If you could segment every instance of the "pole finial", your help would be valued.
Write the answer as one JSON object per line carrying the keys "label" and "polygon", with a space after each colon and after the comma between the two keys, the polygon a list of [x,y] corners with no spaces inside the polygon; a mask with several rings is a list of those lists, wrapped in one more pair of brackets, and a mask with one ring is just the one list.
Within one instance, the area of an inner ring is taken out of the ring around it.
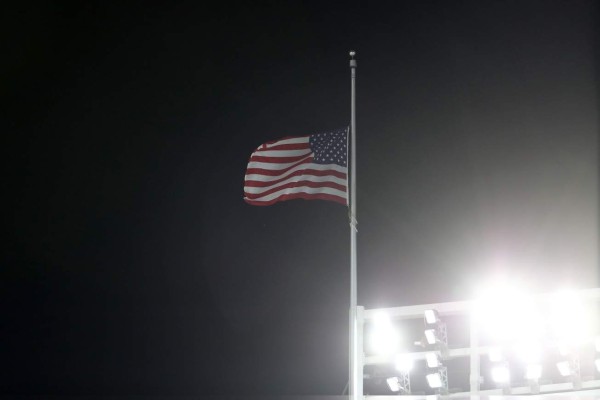
{"label": "pole finial", "polygon": [[350,66],[352,68],[356,68],[357,64],[356,59],[355,61],[354,57],[356,54],[357,53],[353,50],[352,49],[349,53],[350,57],[351,55]]}

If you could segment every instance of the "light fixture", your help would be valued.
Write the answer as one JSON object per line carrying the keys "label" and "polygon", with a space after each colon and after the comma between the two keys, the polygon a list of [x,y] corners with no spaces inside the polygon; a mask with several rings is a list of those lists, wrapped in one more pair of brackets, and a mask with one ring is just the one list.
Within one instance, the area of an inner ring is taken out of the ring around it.
{"label": "light fixture", "polygon": [[430,325],[436,324],[440,322],[439,314],[437,310],[430,309],[424,311],[425,322]]}
{"label": "light fixture", "polygon": [[485,291],[476,304],[475,309],[476,317],[485,334],[491,339],[496,342],[509,342],[520,336],[519,328],[528,330],[535,330],[530,328],[530,322],[532,322],[535,311],[533,307],[528,306],[530,302],[524,291],[514,283],[507,282],[500,278],[500,281],[485,289]]}
{"label": "light fixture", "polygon": [[539,363],[541,358],[541,346],[539,342],[529,341],[519,343],[515,348],[515,351],[520,359],[527,364],[532,364]]}
{"label": "light fixture", "polygon": [[570,376],[574,373],[572,369],[569,361],[561,361],[556,364],[561,376],[565,377]]}
{"label": "light fixture", "polygon": [[432,309],[424,310],[424,317],[425,327],[424,334],[426,342],[430,346],[434,346],[444,354],[447,352],[447,331],[446,324],[440,318],[439,311]]}
{"label": "light fixture", "polygon": [[426,354],[426,362],[428,367],[431,368],[438,368],[441,364],[441,362],[437,354],[432,352],[430,352]]}
{"label": "light fixture", "polygon": [[510,380],[510,372],[507,365],[501,365],[493,367],[491,371],[492,379],[495,383],[501,384],[505,384],[509,382]]}
{"label": "light fixture", "polygon": [[395,362],[395,366],[396,370],[403,373],[407,373],[412,369],[413,365],[413,360],[411,356],[407,354],[400,354],[396,356]]}
{"label": "light fixture", "polygon": [[442,379],[440,374],[438,373],[432,373],[434,374],[430,374],[426,375],[427,382],[430,387],[434,389],[438,389],[442,387]]}
{"label": "light fixture", "polygon": [[526,379],[532,381],[536,381],[540,379],[542,371],[542,365],[540,364],[528,364],[526,368]]}
{"label": "light fixture", "polygon": [[425,337],[426,339],[428,344],[433,345],[437,342],[436,334],[436,330],[434,329],[428,329],[424,331]]}
{"label": "light fixture", "polygon": [[399,378],[397,377],[391,377],[386,379],[386,382],[389,388],[392,392],[398,392],[402,389]]}
{"label": "light fixture", "polygon": [[382,312],[375,315],[373,322],[373,330],[370,339],[371,348],[376,353],[382,355],[387,355],[395,353],[397,349],[399,339],[391,320],[387,314]]}
{"label": "light fixture", "polygon": [[561,376],[568,378],[568,380],[572,382],[573,388],[577,390],[581,388],[581,376],[580,361],[577,355],[572,354],[567,358],[555,363]]}

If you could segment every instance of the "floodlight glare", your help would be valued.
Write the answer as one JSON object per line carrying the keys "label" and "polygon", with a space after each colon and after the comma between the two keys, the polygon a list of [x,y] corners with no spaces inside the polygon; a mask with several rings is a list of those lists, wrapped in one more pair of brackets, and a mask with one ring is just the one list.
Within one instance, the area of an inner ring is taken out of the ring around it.
{"label": "floodlight glare", "polygon": [[428,344],[432,345],[436,343],[436,333],[435,329],[428,329],[424,331],[425,336],[428,343]]}
{"label": "floodlight glare", "polygon": [[386,379],[386,382],[389,388],[392,392],[398,392],[402,389],[401,388],[400,382],[398,377],[391,377]]}
{"label": "floodlight glare", "polygon": [[493,367],[491,371],[492,379],[495,383],[506,383],[510,381],[510,373],[508,368],[506,365],[503,365],[499,366]]}
{"label": "floodlight glare", "polygon": [[595,348],[597,352],[600,352],[600,336],[595,338]]}
{"label": "floodlight glare", "polygon": [[536,342],[520,342],[515,348],[516,353],[523,362],[528,364],[532,364],[540,362],[541,356],[541,347],[540,343]]}
{"label": "floodlight glare", "polygon": [[556,364],[558,369],[560,373],[563,377],[571,376],[573,372],[570,363],[567,361],[561,361]]}
{"label": "floodlight glare", "polygon": [[558,350],[560,355],[562,356],[566,356],[570,354],[571,354],[571,350],[569,346],[567,344],[563,343],[562,343],[558,345]]}
{"label": "floodlight glare", "polygon": [[502,349],[498,347],[494,347],[489,350],[488,356],[491,362],[499,362],[503,360],[503,358]]}
{"label": "floodlight glare", "polygon": [[539,364],[529,364],[528,366],[527,364],[526,375],[526,379],[534,381],[538,381],[541,376],[542,370],[542,366]]}
{"label": "floodlight glare", "polygon": [[441,364],[440,360],[437,354],[432,352],[426,354],[426,362],[428,367],[431,368],[438,368]]}
{"label": "floodlight glare", "polygon": [[595,366],[599,373],[600,371],[600,359],[596,359],[595,362]]}
{"label": "floodlight glare", "polygon": [[431,309],[429,310],[425,310],[424,314],[426,323],[430,325],[436,324],[440,321],[439,317],[439,313],[435,310]]}
{"label": "floodlight glare", "polygon": [[373,323],[373,331],[370,338],[371,347],[374,352],[382,355],[395,353],[398,345],[398,336],[388,315],[380,311],[375,317]]}
{"label": "floodlight glare", "polygon": [[552,300],[552,305],[551,325],[554,335],[557,339],[570,345],[578,345],[584,342],[589,335],[590,328],[588,312],[580,298],[575,292],[563,291],[555,294]]}
{"label": "floodlight glare", "polygon": [[413,365],[413,360],[411,356],[407,354],[400,354],[396,357],[395,362],[395,368],[400,372],[407,373],[412,369]]}
{"label": "floodlight glare", "polygon": [[425,375],[429,386],[434,389],[441,388],[442,386],[442,381],[441,377],[439,373],[435,373],[431,374]]}
{"label": "floodlight glare", "polygon": [[483,327],[485,332],[494,340],[499,341],[511,341],[521,334],[517,331],[517,327],[529,326],[527,322],[531,320],[534,313],[531,307],[523,307],[530,301],[521,289],[515,286],[500,282],[495,282],[493,286],[485,289],[485,293],[476,304],[476,313],[479,324]]}

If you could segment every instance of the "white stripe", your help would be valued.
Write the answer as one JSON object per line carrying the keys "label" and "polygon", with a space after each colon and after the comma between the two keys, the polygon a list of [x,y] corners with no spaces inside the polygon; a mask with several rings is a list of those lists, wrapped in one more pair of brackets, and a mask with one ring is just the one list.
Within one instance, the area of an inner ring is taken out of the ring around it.
{"label": "white stripe", "polygon": [[[301,170],[308,169],[322,171],[331,170],[346,174],[347,174],[347,168],[340,166],[336,164],[321,164],[307,163],[305,164],[301,164],[287,171],[283,174],[274,176],[259,174],[248,174],[245,176],[245,180],[270,181],[277,180],[289,175],[296,171]],[[270,166],[273,164],[265,163],[261,163]],[[265,167],[265,169],[270,169],[272,168]]]}
{"label": "white stripe", "polygon": [[253,153],[252,156],[277,157],[290,157],[301,156],[311,154],[311,149],[304,149],[302,150],[268,150],[260,151],[258,150]]}
{"label": "white stripe", "polygon": [[317,194],[321,193],[333,195],[346,199],[346,192],[331,188],[326,187],[320,188],[298,187],[290,188],[280,191],[275,192],[266,196],[254,199],[247,199],[253,201],[269,201],[274,199],[284,194],[294,194],[298,193]]}
{"label": "white stripe", "polygon": [[248,168],[259,168],[273,170],[282,170],[290,167],[298,163],[308,159],[312,159],[312,153],[308,156],[306,158],[289,163],[277,163],[261,162],[253,161],[248,163]]}
{"label": "white stripe", "polygon": [[342,179],[332,176],[321,176],[302,175],[298,176],[294,176],[290,178],[271,186],[263,187],[245,186],[244,188],[245,192],[253,194],[258,194],[272,189],[275,187],[281,186],[293,182],[305,181],[316,182],[330,182],[339,184],[345,186],[346,184],[346,179]]}

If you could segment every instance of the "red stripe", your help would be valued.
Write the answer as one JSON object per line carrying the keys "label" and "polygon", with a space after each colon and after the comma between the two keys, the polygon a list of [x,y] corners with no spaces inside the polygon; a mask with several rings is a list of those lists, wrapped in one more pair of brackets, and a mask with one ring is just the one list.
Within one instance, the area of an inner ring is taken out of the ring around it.
{"label": "red stripe", "polygon": [[296,193],[292,194],[284,194],[274,199],[267,201],[260,201],[252,200],[245,198],[243,199],[249,204],[259,206],[266,206],[271,205],[277,202],[282,201],[297,199],[314,200],[324,200],[336,202],[343,205],[347,205],[346,199],[342,197],[334,195],[322,193],[313,194],[301,193]]}
{"label": "red stripe", "polygon": [[284,144],[272,146],[273,147],[263,148],[262,146],[257,149],[256,148],[256,152],[266,151],[277,150],[300,150],[309,149],[311,145],[307,142],[305,143],[300,143]]}
{"label": "red stripe", "polygon": [[276,192],[282,190],[290,188],[301,187],[320,188],[325,187],[335,189],[342,191],[346,191],[346,187],[347,186],[332,182],[323,182],[301,181],[289,183],[273,188],[261,193],[256,194],[244,192],[246,198],[251,199],[257,199],[268,195]]}
{"label": "red stripe", "polygon": [[290,163],[302,160],[307,157],[311,156],[311,152],[303,155],[298,156],[284,157],[258,156],[254,155],[250,158],[249,162],[261,162],[279,164],[286,163]]}
{"label": "red stripe", "polygon": [[312,163],[313,157],[309,156],[306,160],[303,160],[287,168],[279,170],[271,170],[260,168],[248,168],[246,174],[246,175],[251,174],[259,174],[271,176],[277,176],[281,175],[290,170],[302,164]]}
{"label": "red stripe", "polygon": [[302,170],[294,171],[294,172],[280,179],[271,181],[247,180],[245,182],[245,186],[250,187],[266,187],[271,186],[295,176],[305,175],[316,176],[333,176],[337,177],[341,179],[346,179],[346,174],[335,170],[326,170],[322,171],[320,170],[304,169]]}

